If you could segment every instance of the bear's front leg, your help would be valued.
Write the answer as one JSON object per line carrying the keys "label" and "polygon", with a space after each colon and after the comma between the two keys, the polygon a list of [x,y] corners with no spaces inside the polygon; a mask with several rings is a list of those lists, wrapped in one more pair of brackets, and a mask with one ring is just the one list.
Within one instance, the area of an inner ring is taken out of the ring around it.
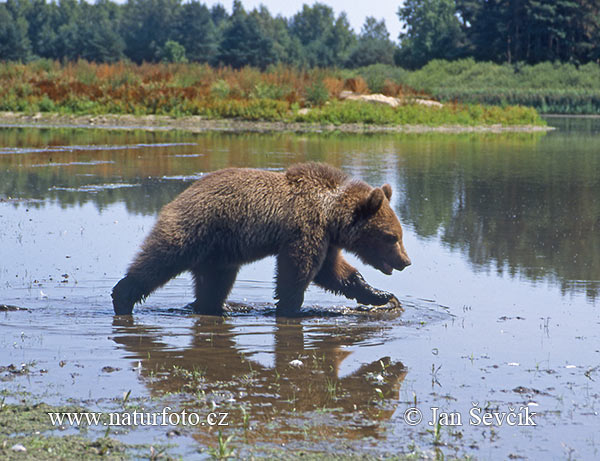
{"label": "bear's front leg", "polygon": [[374,305],[378,306],[393,301],[399,305],[400,303],[392,293],[377,289],[369,285],[358,271],[344,259],[339,248],[334,247],[330,247],[326,258],[321,268],[313,281],[318,285],[337,294],[341,294],[362,304]]}

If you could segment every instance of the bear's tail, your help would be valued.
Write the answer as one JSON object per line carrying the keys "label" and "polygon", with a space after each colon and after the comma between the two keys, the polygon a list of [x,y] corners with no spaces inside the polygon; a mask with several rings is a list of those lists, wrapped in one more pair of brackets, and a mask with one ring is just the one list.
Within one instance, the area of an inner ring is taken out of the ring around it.
{"label": "bear's tail", "polygon": [[131,315],[135,303],[143,299],[145,295],[142,287],[132,276],[127,275],[114,286],[112,291],[113,307],[116,315]]}

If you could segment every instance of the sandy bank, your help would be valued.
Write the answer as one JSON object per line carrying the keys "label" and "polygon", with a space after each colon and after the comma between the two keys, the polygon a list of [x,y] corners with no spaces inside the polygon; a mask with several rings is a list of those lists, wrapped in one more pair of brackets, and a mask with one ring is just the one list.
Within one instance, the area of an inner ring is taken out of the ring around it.
{"label": "sandy bank", "polygon": [[423,125],[410,125],[322,124],[233,120],[211,120],[196,116],[176,117],[157,115],[68,115],[41,113],[33,114],[6,112],[0,112],[0,126],[41,127],[75,127],[117,129],[170,130],[181,130],[200,133],[210,131],[233,132],[295,132],[306,133],[331,132],[335,131],[353,133],[425,133],[430,132],[453,133],[466,133],[475,132],[488,133],[548,131],[554,129],[548,126],[516,125],[511,126],[495,125],[468,126],[460,125],[427,126]]}

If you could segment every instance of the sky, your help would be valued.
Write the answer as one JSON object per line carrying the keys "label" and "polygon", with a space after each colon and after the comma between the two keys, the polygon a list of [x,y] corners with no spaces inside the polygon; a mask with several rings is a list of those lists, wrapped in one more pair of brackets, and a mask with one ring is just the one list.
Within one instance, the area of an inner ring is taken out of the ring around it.
{"label": "sky", "polygon": [[[359,34],[366,17],[372,16],[379,20],[384,19],[391,39],[396,43],[401,29],[401,25],[396,13],[403,2],[398,0],[323,0],[319,2],[329,6],[334,10],[336,18],[341,12],[345,12],[352,28]],[[245,10],[249,11],[264,4],[273,16],[281,15],[289,18],[302,9],[303,4],[313,5],[317,1],[313,0],[241,0]],[[201,3],[206,3],[209,7],[221,3],[231,14],[232,0],[201,0]]]}

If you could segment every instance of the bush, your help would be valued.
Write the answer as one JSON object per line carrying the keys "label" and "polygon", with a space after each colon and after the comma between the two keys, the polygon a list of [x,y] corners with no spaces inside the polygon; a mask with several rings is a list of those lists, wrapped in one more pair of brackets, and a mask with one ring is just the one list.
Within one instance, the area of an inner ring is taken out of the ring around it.
{"label": "bush", "polygon": [[228,97],[230,92],[230,87],[226,81],[222,79],[215,82],[211,85],[210,90],[211,95],[215,97],[220,99],[224,99]]}
{"label": "bush", "polygon": [[320,80],[307,87],[305,95],[306,101],[307,106],[312,107],[316,107],[324,105],[329,99],[329,93],[322,80]]}

